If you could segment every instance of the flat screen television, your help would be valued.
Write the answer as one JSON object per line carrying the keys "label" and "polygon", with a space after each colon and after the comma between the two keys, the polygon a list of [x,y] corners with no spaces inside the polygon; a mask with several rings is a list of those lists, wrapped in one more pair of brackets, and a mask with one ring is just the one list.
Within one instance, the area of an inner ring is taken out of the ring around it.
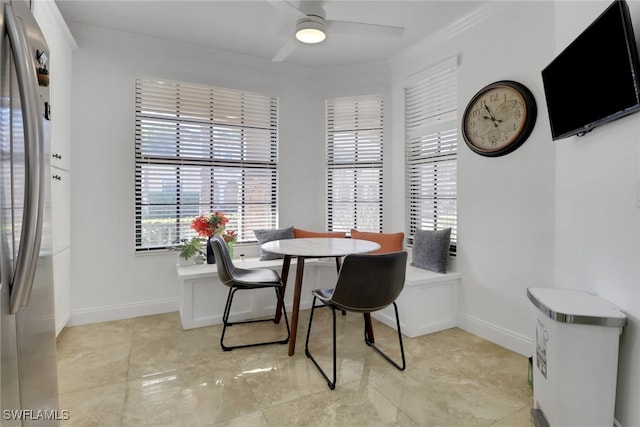
{"label": "flat screen television", "polygon": [[618,0],[613,3],[592,23],[542,71],[542,76],[553,141],[575,135],[581,136],[598,126],[625,116],[640,110],[640,66],[637,47],[627,3],[623,0]]}

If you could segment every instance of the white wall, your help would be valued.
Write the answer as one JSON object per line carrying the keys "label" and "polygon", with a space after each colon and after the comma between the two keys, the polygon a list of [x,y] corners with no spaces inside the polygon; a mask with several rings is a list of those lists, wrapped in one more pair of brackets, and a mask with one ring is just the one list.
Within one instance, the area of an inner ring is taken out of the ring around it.
{"label": "white wall", "polygon": [[[501,79],[517,80],[531,89],[538,103],[537,123],[529,139],[519,149],[501,158],[476,156],[460,139],[458,173],[459,252],[455,263],[463,275],[459,320],[460,327],[525,355],[531,354],[534,331],[534,309],[526,297],[526,287],[569,287],[594,291],[624,308],[630,315],[630,324],[623,333],[616,417],[623,427],[640,427],[638,343],[640,234],[638,213],[640,115],[635,115],[595,130],[586,137],[552,143],[540,71],[608,2],[492,2],[455,25],[395,56],[387,66],[324,70],[324,74],[259,61],[83,27],[71,27],[80,47],[74,56],[73,121],[72,247],[73,324],[175,310],[178,289],[174,266],[175,254],[141,255],[134,254],[134,147],[134,81],[139,74],[280,94],[281,98],[280,224],[321,229],[324,223],[324,148],[324,97],[385,91],[387,112],[385,230],[404,230],[404,127],[402,86],[407,77],[456,54],[459,59],[459,111],[481,87]],[[639,32],[640,5],[635,0],[631,7]]]}
{"label": "white wall", "polygon": [[[629,322],[621,337],[616,413],[616,418],[623,427],[640,426],[640,261],[640,159],[638,146],[640,142],[640,114],[636,114],[595,129],[584,136],[561,140],[556,143],[556,286],[584,290],[600,295],[622,308],[629,315]],[[606,1],[586,1],[582,2],[558,2],[555,7],[556,23],[555,51],[559,52],[570,42],[612,2]],[[640,35],[640,1],[630,1],[629,4],[637,40]],[[589,67],[589,58],[585,58],[585,66]]]}
{"label": "white wall", "polygon": [[264,64],[249,58],[147,39],[138,36],[79,26],[71,26],[79,47],[74,56],[72,148],[74,160],[74,178],[71,189],[72,245],[74,249],[72,263],[72,324],[84,323],[160,312],[177,310],[178,282],[175,269],[176,254],[136,255],[134,251],[134,175],[135,77],[144,75],[276,94],[280,95],[280,204],[287,208],[280,211],[280,225],[317,226],[322,225],[323,200],[316,196],[324,191],[324,165],[308,159],[322,159],[324,151],[324,105],[313,80],[306,77],[306,70],[290,72],[279,64]]}
{"label": "white wall", "polygon": [[[458,80],[459,117],[475,93],[483,87],[498,80],[515,80],[527,86],[533,93],[539,109],[536,125],[529,139],[517,150],[503,157],[491,158],[477,155],[468,148],[460,135],[458,161],[458,229],[459,239],[457,265],[463,276],[459,320],[461,327],[523,354],[531,355],[531,337],[534,311],[526,296],[526,288],[534,286],[553,287],[554,259],[554,147],[550,140],[544,107],[544,95],[539,72],[553,53],[552,4],[543,2],[520,3],[496,2],[465,18],[459,25],[467,30],[443,32],[403,53],[393,60],[394,96],[401,101],[404,79],[455,54],[459,59]],[[395,139],[402,139],[402,104],[395,102]]]}
{"label": "white wall", "polygon": [[[468,30],[444,32],[398,55],[393,61],[394,120],[394,140],[402,139],[402,86],[406,78],[455,54],[459,59],[459,112],[479,88],[494,81],[508,79],[519,81],[531,89],[538,103],[538,119],[532,134],[522,147],[504,157],[485,158],[470,152],[460,138],[458,168],[459,250],[456,264],[463,275],[459,317],[460,327],[526,355],[531,355],[535,312],[526,296],[526,287],[568,287],[596,293],[620,306],[630,315],[629,323],[621,338],[616,417],[622,427],[639,427],[640,380],[638,314],[640,310],[639,275],[640,242],[639,211],[640,186],[639,169],[640,115],[631,116],[596,130],[584,137],[552,142],[540,72],[579,32],[611,3],[607,2],[553,2],[492,3],[460,22]],[[640,2],[632,1],[631,8],[637,35],[640,30]],[[398,206],[403,206],[403,195],[393,195]],[[393,161],[399,168],[403,161],[398,157]]]}

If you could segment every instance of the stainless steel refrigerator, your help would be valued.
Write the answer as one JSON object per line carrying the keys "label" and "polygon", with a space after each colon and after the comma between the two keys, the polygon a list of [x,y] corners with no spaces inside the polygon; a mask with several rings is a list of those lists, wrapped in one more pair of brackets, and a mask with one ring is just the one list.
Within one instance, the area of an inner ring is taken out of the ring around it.
{"label": "stainless steel refrigerator", "polygon": [[68,415],[58,407],[58,395],[54,311],[50,200],[50,161],[49,132],[50,119],[49,90],[49,48],[26,2],[22,0],[0,0],[0,23],[3,35],[0,45],[0,279],[1,293],[0,322],[1,332],[0,399],[2,410],[0,422],[4,426],[56,425]]}

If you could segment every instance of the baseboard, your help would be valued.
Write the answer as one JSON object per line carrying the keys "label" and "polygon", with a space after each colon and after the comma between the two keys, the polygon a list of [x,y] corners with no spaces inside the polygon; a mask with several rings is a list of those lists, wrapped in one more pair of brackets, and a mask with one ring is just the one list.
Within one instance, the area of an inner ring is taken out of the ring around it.
{"label": "baseboard", "polygon": [[[455,321],[450,321],[446,320],[426,322],[410,325],[402,320],[402,313],[400,313],[401,319],[400,325],[402,334],[412,338],[455,327],[456,326]],[[396,323],[395,314],[392,308],[388,310],[386,309],[372,313],[372,317],[380,321],[390,327],[396,329]]]}
{"label": "baseboard", "polygon": [[74,326],[102,322],[132,318],[150,315],[166,313],[178,311],[178,299],[167,299],[165,300],[158,300],[135,304],[131,304],[119,306],[103,307],[73,311],[66,326]]}
{"label": "baseboard", "polygon": [[531,356],[533,348],[533,342],[530,338],[501,327],[490,323],[470,315],[462,313],[458,313],[457,325],[459,328],[513,351],[525,356]]}
{"label": "baseboard", "polygon": [[64,327],[68,324],[69,324],[70,319],[70,315],[71,314],[67,313],[64,318],[57,322],[56,325],[56,336],[58,336]]}

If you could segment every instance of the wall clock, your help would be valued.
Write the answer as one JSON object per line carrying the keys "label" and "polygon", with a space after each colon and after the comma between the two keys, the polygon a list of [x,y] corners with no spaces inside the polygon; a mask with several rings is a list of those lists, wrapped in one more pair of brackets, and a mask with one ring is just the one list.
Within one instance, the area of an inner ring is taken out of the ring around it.
{"label": "wall clock", "polygon": [[537,108],[535,100],[528,88],[517,82],[504,80],[492,83],[486,86],[476,93],[467,105],[462,118],[462,134],[465,141],[471,150],[481,155],[492,157],[504,155],[518,148],[528,137],[533,129],[536,120]]}

